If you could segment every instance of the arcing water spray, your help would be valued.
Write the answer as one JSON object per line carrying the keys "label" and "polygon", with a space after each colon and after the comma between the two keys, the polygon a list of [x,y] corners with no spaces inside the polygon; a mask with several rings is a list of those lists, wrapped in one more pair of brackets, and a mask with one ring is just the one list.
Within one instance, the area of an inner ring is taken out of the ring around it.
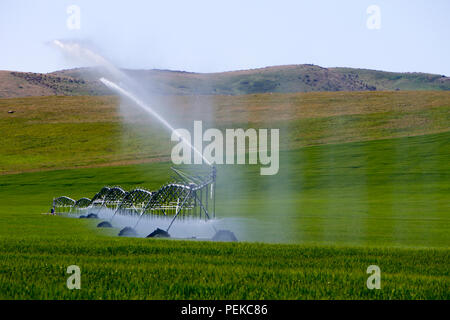
{"label": "arcing water spray", "polygon": [[196,153],[201,156],[204,161],[209,165],[212,163],[206,159],[201,152],[192,145],[191,142],[186,139],[175,130],[166,120],[150,107],[130,92],[124,89],[111,81],[104,78],[100,78],[100,81],[108,87],[114,90],[120,94],[127,97],[131,100],[142,109],[153,116],[167,128],[171,133],[176,135],[180,139]]}

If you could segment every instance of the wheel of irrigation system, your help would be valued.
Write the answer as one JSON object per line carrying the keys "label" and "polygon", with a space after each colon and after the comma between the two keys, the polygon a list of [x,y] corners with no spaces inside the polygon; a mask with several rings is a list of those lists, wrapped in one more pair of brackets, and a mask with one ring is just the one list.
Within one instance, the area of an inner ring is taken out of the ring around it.
{"label": "wheel of irrigation system", "polygon": [[112,228],[112,224],[111,223],[107,221],[102,221],[104,222],[100,222],[97,226],[97,228]]}
{"label": "wheel of irrigation system", "polygon": [[147,238],[169,238],[170,236],[168,232],[159,228],[157,228],[157,229],[148,235]]}
{"label": "wheel of irrigation system", "polygon": [[129,237],[137,236],[137,232],[132,228],[130,227],[126,227],[121,230],[120,231],[118,235],[121,236],[131,236]]}
{"label": "wheel of irrigation system", "polygon": [[213,241],[217,241],[232,242],[238,241],[234,233],[228,230],[218,230],[211,240]]}

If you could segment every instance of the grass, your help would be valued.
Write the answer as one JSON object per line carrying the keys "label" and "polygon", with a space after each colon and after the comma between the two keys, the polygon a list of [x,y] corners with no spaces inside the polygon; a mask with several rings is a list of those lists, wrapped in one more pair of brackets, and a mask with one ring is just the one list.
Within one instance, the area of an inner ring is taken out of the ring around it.
{"label": "grass", "polygon": [[[205,129],[210,127],[223,128],[243,127],[264,128],[281,128],[281,150],[292,150],[305,146],[399,137],[443,132],[447,131],[450,120],[449,106],[450,92],[357,92],[315,93],[265,94],[242,96],[159,97],[159,103],[165,107],[158,111],[170,117],[176,128],[192,128],[193,120],[203,120]],[[118,99],[113,97],[73,97],[51,96],[8,99],[0,99],[0,126],[2,134],[0,141],[0,174],[38,170],[63,169],[78,167],[127,164],[168,159],[172,145],[165,129],[137,110],[133,110],[134,115],[118,112]],[[8,110],[15,110],[14,114],[9,114]]]}
{"label": "grass", "polygon": [[[274,176],[259,176],[259,166],[218,166],[217,209],[219,217],[244,218],[236,232],[241,240],[253,241],[353,245],[363,246],[368,245],[414,247],[447,247],[450,239],[447,232],[450,228],[448,194],[450,187],[448,168],[450,156],[446,147],[450,133],[333,145],[314,146],[282,152],[280,156],[280,172]],[[38,213],[47,211],[54,196],[66,195],[76,199],[86,196],[90,198],[104,185],[119,185],[126,189],[140,186],[154,191],[169,179],[170,163],[162,162],[127,166],[47,171],[0,176],[1,197],[0,212],[14,211],[22,212],[25,204],[30,206],[29,212]]]}
{"label": "grass", "polygon": [[[104,149],[100,141],[113,137],[123,139],[123,132],[128,132],[130,141],[135,136],[145,147],[144,135],[120,125],[115,113],[110,112],[113,98],[32,98],[21,100],[0,100],[0,106],[12,105],[25,108],[27,112],[15,114],[16,119],[9,121],[2,117],[0,122],[5,131],[25,132],[36,141],[19,141],[7,134],[3,144],[2,165],[3,173],[0,177],[0,299],[338,299],[449,299],[449,282],[450,204],[448,196],[450,189],[449,169],[448,94],[434,93],[407,96],[402,93],[336,94],[278,96],[262,95],[229,98],[219,96],[214,104],[219,125],[226,127],[235,116],[235,127],[244,122],[245,114],[256,114],[260,116],[254,123],[263,126],[269,122],[267,106],[280,108],[274,117],[287,137],[280,156],[280,173],[275,176],[259,176],[259,166],[219,166],[217,215],[227,218],[242,218],[236,232],[242,243],[216,243],[196,241],[173,241],[115,237],[117,230],[97,230],[94,221],[39,215],[48,210],[53,196],[66,195],[76,198],[91,196],[105,184],[122,186],[127,189],[141,186],[154,190],[167,180],[171,163],[165,161],[114,166],[114,161],[126,161],[127,147],[118,147],[113,157]],[[45,157],[43,150],[54,147],[51,143],[53,134],[44,135],[38,128],[48,122],[74,143],[53,150],[53,157]],[[82,273],[82,290],[69,291],[65,286],[67,277],[66,268],[73,264],[80,265]],[[373,263],[381,268],[382,290],[368,290],[366,268]],[[57,118],[50,105],[60,101],[59,108],[71,108]],[[105,127],[96,127],[101,121],[115,128],[117,136],[109,134]],[[85,168],[79,168],[82,157],[72,150],[83,150]],[[11,165],[4,162],[4,154],[12,158]],[[90,130],[96,131],[103,139],[89,135]],[[315,114],[300,102],[307,101]],[[26,146],[36,149],[28,155]],[[339,108],[347,100],[349,108]],[[252,107],[244,111],[245,102]],[[395,103],[389,105],[389,96]]]}
{"label": "grass", "polygon": [[[57,229],[70,228],[79,234],[68,239],[63,232],[34,241],[9,240],[0,244],[2,255],[2,268],[0,272],[0,298],[31,299],[243,299],[448,299],[448,251],[436,249],[415,250],[368,248],[364,249],[291,245],[274,245],[250,243],[218,243],[136,239],[122,239],[103,237],[95,237],[87,233],[85,222],[67,220],[48,223]],[[367,267],[373,264],[381,265],[382,275],[382,290],[370,290],[366,289]],[[65,286],[67,277],[66,268],[74,263],[81,268],[81,290],[68,290]]]}

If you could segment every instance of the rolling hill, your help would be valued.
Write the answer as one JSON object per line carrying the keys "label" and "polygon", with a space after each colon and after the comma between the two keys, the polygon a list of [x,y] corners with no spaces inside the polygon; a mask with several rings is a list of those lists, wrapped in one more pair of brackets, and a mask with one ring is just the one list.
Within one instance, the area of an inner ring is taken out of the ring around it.
{"label": "rolling hill", "polygon": [[[190,128],[194,120],[203,120],[205,127],[225,128],[280,128],[282,137],[280,144],[280,150],[293,150],[304,147],[327,144],[334,144],[441,133],[449,131],[450,114],[449,109],[450,91],[401,91],[397,92],[325,92],[260,94],[232,96],[183,96],[165,97],[159,101],[176,127]],[[143,113],[136,111],[135,116],[124,119],[120,111],[119,99],[114,96],[49,96],[0,99],[0,129],[2,136],[0,143],[0,174],[29,171],[137,163],[158,161],[169,158],[172,145],[164,128]]]}
{"label": "rolling hill", "polygon": [[[450,78],[442,75],[419,73],[400,73],[348,68],[324,68],[317,65],[297,65],[276,66],[256,69],[215,73],[196,73],[180,71],[160,70],[123,70],[150,92],[167,95],[235,95],[272,92],[277,93],[341,91],[446,90],[450,90]],[[63,95],[105,95],[110,92],[97,80],[100,73],[95,68],[79,68],[53,72],[47,74],[7,71],[0,71],[0,98],[32,96]]]}

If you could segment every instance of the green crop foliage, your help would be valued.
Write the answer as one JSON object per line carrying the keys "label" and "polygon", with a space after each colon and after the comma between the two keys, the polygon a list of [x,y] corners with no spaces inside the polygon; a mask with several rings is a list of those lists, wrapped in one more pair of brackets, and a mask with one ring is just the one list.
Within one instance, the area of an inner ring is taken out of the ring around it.
{"label": "green crop foliage", "polygon": [[[113,156],[99,145],[101,140],[122,134],[125,129],[108,113],[90,114],[91,118],[112,125],[116,129],[108,131],[109,126],[91,128],[84,119],[79,123],[68,114],[65,120],[51,123],[56,135],[39,131],[39,121],[47,121],[44,116],[35,123],[28,118],[0,122],[3,131],[8,131],[3,141],[2,173],[21,171],[21,173],[0,175],[0,298],[5,299],[449,299],[450,187],[450,161],[447,96],[429,92],[411,98],[396,96],[399,104],[405,103],[405,112],[385,109],[362,113],[359,93],[347,97],[353,112],[344,115],[336,111],[344,98],[339,93],[301,96],[301,100],[316,106],[316,116],[275,119],[288,138],[280,155],[280,172],[274,176],[260,176],[258,166],[218,166],[217,215],[221,218],[237,219],[235,233],[241,241],[237,243],[215,243],[207,241],[164,240],[116,237],[117,229],[101,230],[94,228],[97,221],[40,215],[49,210],[53,197],[63,195],[74,198],[91,197],[104,185],[119,185],[126,189],[137,187],[155,189],[168,180],[171,163],[166,161],[132,164],[112,165],[132,154],[132,148],[118,148]],[[67,267],[74,264],[81,267],[81,290],[66,289]],[[369,290],[366,286],[368,265],[378,265],[381,270],[381,290]],[[248,104],[261,106],[271,98],[274,105],[284,98],[263,96],[233,97],[237,106]],[[382,108],[390,93],[378,93],[377,97],[368,92],[362,95],[371,108]],[[56,147],[50,142],[57,138],[56,132],[70,135],[72,152],[63,143],[48,156],[42,150]],[[51,97],[14,102],[47,106]],[[109,108],[108,98],[83,97],[80,105],[106,99],[104,107]],[[11,137],[13,127],[19,135],[25,132],[36,140],[21,140]],[[319,116],[322,101],[333,104],[334,110]],[[233,126],[252,126],[237,116]],[[70,107],[75,100],[63,98],[63,107]],[[102,138],[90,137],[89,130],[102,134]],[[235,109],[229,117],[243,114]],[[89,109],[84,109],[78,116],[83,117]],[[225,119],[218,127],[228,127]],[[133,141],[134,131],[126,131]],[[15,99],[0,101],[5,105]],[[217,109],[224,107],[226,97]],[[28,154],[28,148],[37,148]],[[20,130],[20,120],[25,129]]]}

